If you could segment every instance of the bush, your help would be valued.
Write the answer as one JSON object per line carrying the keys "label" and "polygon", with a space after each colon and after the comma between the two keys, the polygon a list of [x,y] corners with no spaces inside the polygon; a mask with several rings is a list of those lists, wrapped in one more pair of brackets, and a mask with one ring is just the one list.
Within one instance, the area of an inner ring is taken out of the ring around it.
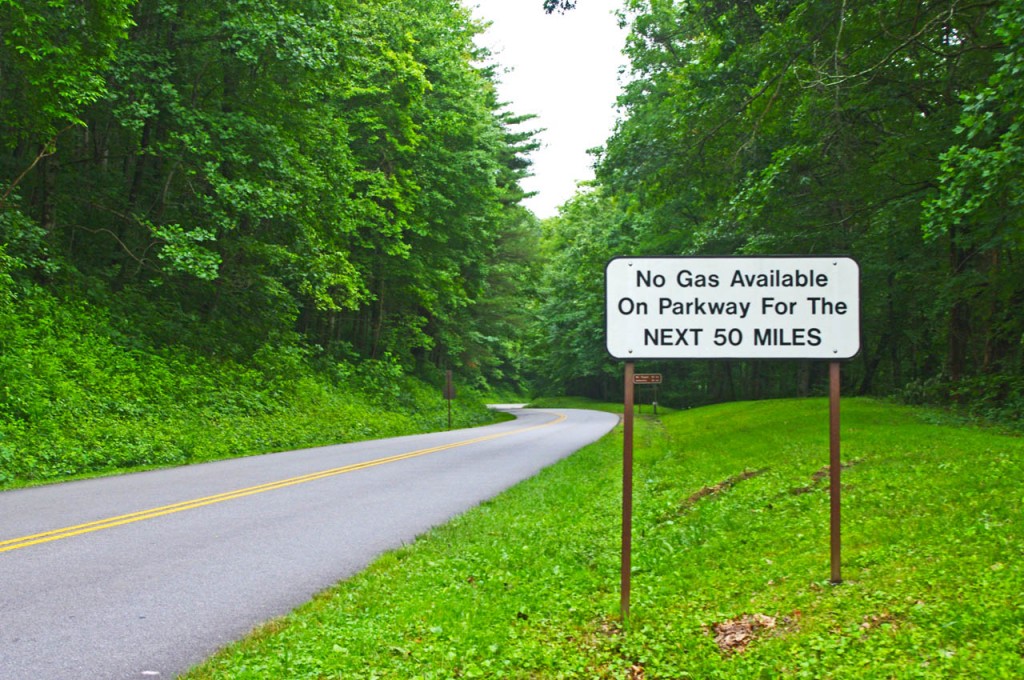
{"label": "bush", "polygon": [[1024,376],[1006,373],[997,373],[967,378],[955,383],[943,377],[934,378],[910,383],[897,393],[898,400],[908,405],[929,405],[951,409],[959,415],[1021,428],[1024,417]]}
{"label": "bush", "polygon": [[1007,374],[992,374],[963,380],[952,388],[951,393],[954,400],[965,408],[970,415],[988,420],[1020,425],[1024,414],[1024,376]]}

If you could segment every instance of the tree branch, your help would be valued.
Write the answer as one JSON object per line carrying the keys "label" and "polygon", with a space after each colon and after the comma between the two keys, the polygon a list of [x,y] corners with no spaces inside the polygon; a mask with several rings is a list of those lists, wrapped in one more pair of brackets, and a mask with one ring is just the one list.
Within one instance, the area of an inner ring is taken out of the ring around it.
{"label": "tree branch", "polygon": [[4,208],[8,199],[15,189],[21,182],[38,164],[43,159],[56,153],[56,144],[58,137],[69,129],[75,125],[70,124],[56,134],[47,142],[42,147],[40,151],[32,162],[7,188],[0,198],[0,211]]}

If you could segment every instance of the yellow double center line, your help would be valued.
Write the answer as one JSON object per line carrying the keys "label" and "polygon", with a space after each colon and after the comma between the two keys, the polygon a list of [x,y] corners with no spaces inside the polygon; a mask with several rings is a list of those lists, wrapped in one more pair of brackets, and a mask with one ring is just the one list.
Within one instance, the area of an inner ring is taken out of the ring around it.
{"label": "yellow double center line", "polygon": [[21,537],[0,541],[0,553],[6,552],[159,517],[301,484],[443,451],[523,433],[563,422],[568,416],[560,415],[553,420],[527,428],[485,436],[463,441],[372,460],[245,488],[205,497],[181,502]]}

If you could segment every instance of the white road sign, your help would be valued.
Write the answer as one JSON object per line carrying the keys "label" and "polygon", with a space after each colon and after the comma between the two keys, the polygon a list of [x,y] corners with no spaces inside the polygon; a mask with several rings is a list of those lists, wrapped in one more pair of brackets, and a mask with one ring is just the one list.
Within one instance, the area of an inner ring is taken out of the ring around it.
{"label": "white road sign", "polygon": [[848,257],[781,257],[622,257],[611,260],[606,267],[606,339],[608,352],[617,359],[850,359],[860,351],[860,288],[858,263]]}

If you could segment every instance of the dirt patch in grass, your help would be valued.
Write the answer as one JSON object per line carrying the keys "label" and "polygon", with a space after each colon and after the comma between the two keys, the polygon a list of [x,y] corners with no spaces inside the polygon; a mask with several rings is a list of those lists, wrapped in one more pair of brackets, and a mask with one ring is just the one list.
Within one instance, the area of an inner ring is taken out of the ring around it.
{"label": "dirt patch in grass", "polygon": [[[800,495],[812,492],[816,489],[821,482],[829,477],[831,465],[821,466],[821,468],[811,475],[812,482],[810,485],[791,488],[788,492],[792,495]],[[859,459],[841,465],[841,470],[849,469],[861,462]]]}
{"label": "dirt patch in grass", "polygon": [[704,498],[726,491],[734,486],[738,483],[766,473],[768,468],[756,470],[746,470],[742,473],[729,478],[712,486],[706,486],[688,497],[681,505],[680,512],[684,512]]}
{"label": "dirt patch in grass", "polygon": [[765,632],[774,630],[777,624],[776,618],[762,614],[754,614],[711,625],[715,643],[723,653],[732,655],[743,652],[752,641],[759,635]]}

